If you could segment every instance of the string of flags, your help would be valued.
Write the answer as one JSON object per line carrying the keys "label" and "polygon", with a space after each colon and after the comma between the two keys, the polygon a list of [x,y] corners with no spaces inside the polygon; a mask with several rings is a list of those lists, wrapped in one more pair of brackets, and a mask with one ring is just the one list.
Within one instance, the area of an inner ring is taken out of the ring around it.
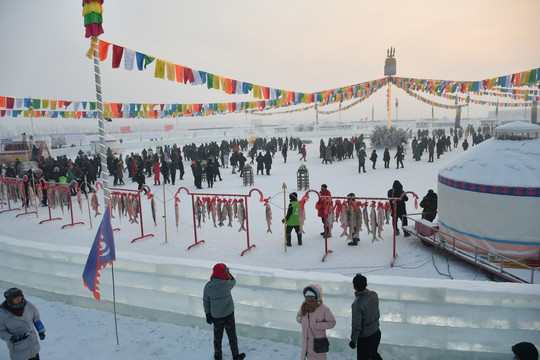
{"label": "string of flags", "polygon": [[448,109],[454,109],[465,106],[471,103],[473,104],[489,106],[508,107],[518,107],[531,106],[533,102],[521,102],[513,103],[493,101],[487,101],[467,98],[459,97],[454,95],[444,94],[437,94],[448,99],[452,99],[465,102],[465,104],[457,104],[452,105],[440,103],[426,98],[418,94],[414,93],[410,88],[404,87],[399,86],[399,88],[406,92],[410,96],[429,105],[441,108]]}

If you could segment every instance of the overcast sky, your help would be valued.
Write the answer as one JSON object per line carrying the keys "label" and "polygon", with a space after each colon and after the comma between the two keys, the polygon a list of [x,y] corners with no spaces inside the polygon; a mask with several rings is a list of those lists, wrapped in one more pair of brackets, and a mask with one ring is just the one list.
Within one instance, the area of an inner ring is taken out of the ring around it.
{"label": "overcast sky", "polygon": [[[447,1],[429,0],[345,1],[293,0],[251,1],[105,0],[102,39],[167,61],[238,80],[291,91],[312,92],[350,85],[383,77],[386,50],[391,46],[396,48],[397,76],[453,80],[479,80],[540,67],[540,0],[461,0]],[[84,35],[81,1],[39,0],[18,1],[1,0],[0,5],[0,27],[3,54],[0,58],[0,95],[20,97],[95,101],[95,95],[92,62],[84,56],[91,42]],[[153,64],[143,72],[112,69],[110,56],[102,65],[103,93],[105,102],[174,103],[202,103],[253,100],[248,97],[227,94],[201,86],[182,85],[153,77]],[[399,97],[399,118],[431,117],[431,107],[413,99],[393,86],[392,103]],[[343,113],[344,119],[356,120],[361,116],[371,116],[371,107],[375,106],[376,117],[385,118],[385,88],[353,110]],[[470,115],[487,115],[488,108],[472,105]],[[436,110],[436,116],[455,116],[455,110]],[[313,111],[300,116],[315,117]]]}

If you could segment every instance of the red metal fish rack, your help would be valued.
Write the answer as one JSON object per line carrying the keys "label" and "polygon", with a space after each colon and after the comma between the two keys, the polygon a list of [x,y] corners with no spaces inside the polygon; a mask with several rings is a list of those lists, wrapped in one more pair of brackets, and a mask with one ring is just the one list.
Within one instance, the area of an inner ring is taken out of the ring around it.
{"label": "red metal fish rack", "polygon": [[247,245],[246,249],[242,251],[241,256],[242,256],[257,245],[250,244],[249,229],[249,215],[247,198],[251,196],[254,191],[258,192],[260,195],[260,201],[266,204],[270,199],[265,199],[261,191],[255,188],[251,189],[247,195],[239,194],[227,194],[205,193],[191,193],[188,189],[184,187],[180,187],[175,194],[175,201],[180,201],[178,196],[181,190],[185,190],[189,196],[190,194],[192,200],[193,218],[193,225],[195,241],[194,244],[190,245],[187,250],[189,250],[195,246],[199,245],[205,242],[204,240],[198,240],[197,233],[195,202],[195,197],[202,197],[206,196],[217,197],[242,198],[245,204],[246,224]]}
{"label": "red metal fish rack", "polygon": [[[8,209],[0,211],[0,214],[6,212],[18,210],[20,210],[20,208],[11,208],[11,206],[9,196],[6,194]],[[15,180],[19,180],[17,179],[0,176],[0,182],[1,180],[4,184],[8,184],[10,181]],[[7,187],[6,190],[7,192]]]}
{"label": "red metal fish rack", "polygon": [[[45,187],[47,191],[47,196],[49,196],[49,191],[55,190],[58,191],[62,191],[65,193],[71,192],[70,191],[71,186],[75,186],[78,191],[78,183],[74,180],[70,183],[65,183],[45,182]],[[71,227],[80,224],[85,224],[81,221],[77,222],[74,222],[73,211],[73,204],[71,198],[71,194],[68,194],[69,204],[71,223],[66,224],[61,227],[61,229],[65,229],[67,227]],[[49,221],[56,220],[60,220],[63,218],[52,218],[51,209],[50,198],[48,200],[49,219],[43,220],[38,224],[41,224]],[[40,184],[38,186],[42,187]]]}
{"label": "red metal fish rack", "polygon": [[[378,201],[391,202],[393,205],[393,213],[396,214],[396,201],[401,200],[407,194],[412,194],[415,199],[415,208],[417,208],[417,201],[418,197],[415,193],[410,191],[404,192],[400,198],[385,198],[363,197],[358,197],[350,198],[346,197],[326,196],[321,196],[319,192],[315,190],[308,190],[304,196],[301,201],[305,203],[305,201],[309,200],[308,192],[312,192],[316,193],[319,199],[330,199],[332,202],[336,200],[349,200],[353,199],[355,201],[370,201],[374,202]],[[390,266],[393,267],[397,257],[396,248],[396,234],[395,230],[397,222],[397,218],[393,216],[393,251],[392,260]],[[325,252],[321,262],[325,262],[326,257],[334,251],[328,249],[328,241],[327,226],[324,226],[325,234]]]}
{"label": "red metal fish rack", "polygon": [[135,190],[115,188],[110,188],[109,193],[111,197],[118,195],[124,196],[130,194],[136,196],[139,203],[139,212],[141,232],[141,236],[133,239],[130,243],[133,243],[138,240],[149,237],[154,237],[154,234],[144,234],[143,218],[142,213],[141,192],[146,189],[147,193],[146,194],[149,200],[154,196],[151,192],[150,188],[146,185],[144,185],[142,190]]}

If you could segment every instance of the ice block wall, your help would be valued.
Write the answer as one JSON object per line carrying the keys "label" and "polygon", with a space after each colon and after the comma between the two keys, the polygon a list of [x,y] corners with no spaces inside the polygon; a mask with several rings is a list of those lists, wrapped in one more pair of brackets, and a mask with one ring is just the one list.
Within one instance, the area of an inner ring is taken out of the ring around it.
{"label": "ice block wall", "polygon": [[[382,339],[381,352],[384,358],[407,359],[508,359],[511,345],[526,340],[540,345],[540,285],[431,279],[417,279],[368,275],[368,289],[378,291],[380,302]],[[354,297],[351,278],[336,274],[314,273],[258,268],[228,264],[238,283],[233,292],[238,333],[242,336],[267,339],[300,345],[300,327],[294,319],[303,300],[302,290],[308,283],[320,283],[324,293],[323,298],[336,317],[337,326],[327,333],[331,340],[331,351],[338,352],[348,349],[351,322],[350,307]],[[202,301],[203,288],[211,273],[214,262],[119,253],[114,268],[117,311],[122,314],[211,330],[204,320]],[[100,284],[102,301],[95,300],[83,284],[82,275],[89,249],[70,247],[57,248],[52,245],[0,237],[0,289],[15,286],[21,287],[26,294],[86,307],[112,311],[112,280],[110,267],[101,271]]]}

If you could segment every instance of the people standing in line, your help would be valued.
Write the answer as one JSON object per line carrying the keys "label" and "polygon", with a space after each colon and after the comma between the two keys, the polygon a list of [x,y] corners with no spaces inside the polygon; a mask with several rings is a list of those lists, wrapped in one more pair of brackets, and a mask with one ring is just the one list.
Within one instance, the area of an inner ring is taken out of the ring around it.
{"label": "people standing in line", "polygon": [[[406,206],[405,202],[408,201],[408,197],[404,192],[402,184],[397,180],[395,180],[390,190],[388,190],[387,196],[390,198],[401,198],[401,200],[395,200],[396,205],[395,206],[396,210],[396,214],[393,213],[394,209],[393,203],[391,208],[392,214],[392,221],[396,235],[399,235],[399,230],[397,227],[397,219],[401,220],[402,226],[407,226],[408,223],[406,215]],[[404,230],[404,236],[406,237],[410,236],[410,233]]]}
{"label": "people standing in line", "polygon": [[209,158],[206,165],[205,169],[206,177],[208,188],[213,188],[214,180],[214,166],[213,159],[211,158]]}
{"label": "people standing in line", "polygon": [[120,185],[125,185],[123,178],[124,168],[125,170],[124,164],[122,159],[122,155],[120,155],[120,157],[117,163],[116,168],[116,174],[117,184]]}
{"label": "people standing in line", "polygon": [[372,169],[376,169],[376,163],[378,156],[375,149],[374,149],[371,154],[370,159],[371,162],[372,160]]}
{"label": "people standing in line", "polygon": [[4,292],[5,301],[0,306],[0,338],[6,342],[9,350],[11,360],[39,360],[39,354],[40,346],[37,340],[36,329],[41,340],[45,340],[45,328],[40,318],[39,312],[33,303],[26,300],[21,290],[17,288],[11,288]]}
{"label": "people standing in line", "polygon": [[202,168],[201,164],[199,160],[195,161],[192,161],[191,167],[194,178],[194,184],[197,189],[202,189]]}
{"label": "people standing in line", "polygon": [[401,164],[401,168],[404,168],[403,161],[405,154],[404,156],[404,151],[402,146],[398,146],[397,148],[396,155],[393,157],[396,159],[397,169],[399,169]]}
{"label": "people standing in line", "polygon": [[169,169],[168,162],[163,159],[162,162],[162,164],[160,169],[164,180],[164,184],[169,184],[170,182],[169,173]]}
{"label": "people standing in line", "polygon": [[384,168],[389,168],[390,158],[391,160],[390,156],[389,149],[387,148],[386,147],[383,154]]}
{"label": "people standing in line", "polygon": [[538,360],[539,358],[538,350],[536,349],[535,345],[529,342],[522,342],[517,344],[516,344],[511,348],[514,355],[514,360]]}
{"label": "people standing in line", "polygon": [[383,360],[378,352],[378,348],[381,338],[381,334],[379,326],[379,321],[380,315],[378,294],[374,291],[367,290],[367,278],[358,273],[353,279],[353,286],[355,293],[355,299],[352,304],[352,323],[351,340],[349,344],[350,347],[357,350],[357,360]]}
{"label": "people standing in line", "polygon": [[360,149],[357,156],[359,165],[358,171],[360,174],[363,170],[364,174],[366,172],[365,167],[365,160],[367,156],[367,155],[364,149],[362,148],[360,148]]}
{"label": "people standing in line", "polygon": [[219,263],[214,266],[210,280],[205,286],[203,294],[203,305],[206,316],[206,320],[208,324],[213,324],[214,336],[214,360],[222,360],[222,341],[224,329],[227,333],[231,352],[234,360],[241,360],[245,358],[245,353],[239,353],[236,331],[234,312],[234,303],[231,292],[237,281],[231,274],[227,266],[223,263]]}
{"label": "people standing in line", "polygon": [[264,175],[264,158],[261,151],[259,153],[256,158],[257,166],[257,170],[256,174],[259,175],[259,170],[261,173],[261,175]]}
{"label": "people standing in line", "polygon": [[299,213],[300,209],[300,205],[298,201],[296,192],[292,192],[289,196],[289,200],[290,202],[287,209],[286,218],[282,220],[286,225],[286,243],[288,247],[292,246],[291,241],[291,235],[293,228],[296,232],[298,245],[302,245],[302,235],[300,231]]}
{"label": "people standing in line", "polygon": [[266,153],[264,156],[264,164],[266,172],[266,175],[270,175],[271,166],[273,161],[272,158],[272,157],[269,151],[266,151]]}
{"label": "people standing in line", "polygon": [[424,197],[420,203],[420,207],[424,208],[423,209],[422,214],[422,219],[425,219],[431,222],[434,220],[437,214],[437,195],[431,188]]}
{"label": "people standing in line", "polygon": [[332,147],[331,143],[328,143],[327,147],[326,145],[324,161],[322,161],[326,164],[328,164],[329,161],[331,165],[332,163]]}
{"label": "people standing in line", "polygon": [[[142,190],[145,184],[145,176],[142,169],[138,169],[136,174],[134,178],[138,185],[138,189],[139,191]],[[144,191],[146,195],[146,188]]]}
{"label": "people standing in line", "polygon": [[327,360],[327,353],[316,353],[314,350],[314,339],[317,339],[326,337],[326,330],[334,328],[336,324],[336,320],[329,307],[323,303],[322,296],[322,287],[318,284],[310,284],[303,289],[304,300],[297,314],[296,319],[298,323],[302,325],[302,346],[301,359],[316,360]]}
{"label": "people standing in line", "polygon": [[281,152],[284,159],[284,163],[286,163],[287,158],[287,154],[288,148],[287,144],[286,144],[282,147]]}
{"label": "people standing in line", "polygon": [[173,185],[175,185],[176,177],[176,162],[177,161],[173,160],[169,163],[169,168],[170,176],[172,184]]}
{"label": "people standing in line", "polygon": [[157,159],[152,168],[154,175],[154,185],[161,185],[160,176],[160,164],[158,160]]}
{"label": "people standing in line", "polygon": [[218,159],[214,159],[213,162],[213,166],[214,170],[213,174],[214,178],[214,182],[218,180],[217,179],[218,177],[220,182],[221,181],[223,180],[220,173],[220,167],[221,167],[219,163]]}
{"label": "people standing in line", "polygon": [[434,162],[434,155],[435,147],[435,143],[434,139],[430,139],[428,142],[428,162]]}
{"label": "people standing in line", "polygon": [[301,162],[303,158],[304,161],[306,161],[306,157],[307,153],[305,144],[303,145],[302,146],[302,152],[301,150],[302,158],[301,156],[300,160]]}
{"label": "people standing in line", "polygon": [[321,185],[320,197],[316,204],[316,208],[318,211],[318,215],[321,219],[323,224],[323,232],[320,234],[327,237],[331,237],[330,230],[328,224],[327,218],[328,218],[329,209],[332,205],[331,193],[328,189],[326,183]]}

